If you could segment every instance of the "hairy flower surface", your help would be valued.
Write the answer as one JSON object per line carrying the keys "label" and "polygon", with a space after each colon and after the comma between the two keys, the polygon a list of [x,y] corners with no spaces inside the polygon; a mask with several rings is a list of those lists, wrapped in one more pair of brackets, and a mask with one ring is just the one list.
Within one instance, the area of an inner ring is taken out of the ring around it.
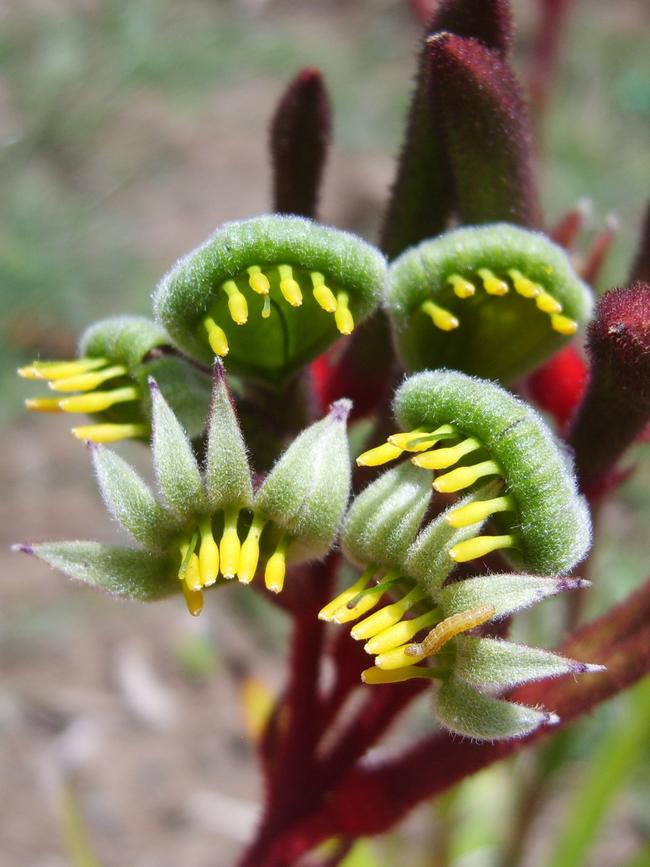
{"label": "hairy flower surface", "polygon": [[134,470],[113,451],[97,445],[91,449],[99,486],[109,512],[142,548],[132,549],[90,542],[55,542],[18,546],[74,577],[114,593],[137,599],[154,599],[182,590],[189,610],[194,616],[203,609],[203,589],[236,577],[243,584],[250,583],[263,563],[266,588],[276,593],[282,590],[287,562],[299,562],[323,556],[332,545],[348,500],[350,483],[350,461],[345,428],[350,404],[343,399],[332,406],[329,415],[302,432],[279,459],[258,490],[254,493],[246,449],[220,364],[216,363],[209,420],[205,467],[202,473],[184,430],[155,383],[151,381],[153,412],[152,452],[161,498],[160,502]]}

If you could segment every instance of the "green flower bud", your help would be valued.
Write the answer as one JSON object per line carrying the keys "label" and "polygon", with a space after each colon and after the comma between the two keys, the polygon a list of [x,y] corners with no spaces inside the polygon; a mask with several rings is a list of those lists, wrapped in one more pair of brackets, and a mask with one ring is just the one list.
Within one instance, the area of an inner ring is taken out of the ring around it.
{"label": "green flower bud", "polygon": [[322,352],[340,333],[346,335],[376,308],[385,281],[386,263],[379,251],[349,233],[325,227],[302,218],[275,215],[226,224],[207,241],[178,262],[159,285],[154,297],[155,315],[182,349],[202,362],[210,362],[214,356],[229,356],[229,367],[235,372],[277,384]]}
{"label": "green flower bud", "polygon": [[408,250],[390,265],[385,303],[393,328],[397,347],[406,368],[412,371],[447,367],[509,383],[554,354],[591,317],[592,297],[589,289],[577,276],[565,252],[542,234],[503,223],[487,226],[457,229]]}

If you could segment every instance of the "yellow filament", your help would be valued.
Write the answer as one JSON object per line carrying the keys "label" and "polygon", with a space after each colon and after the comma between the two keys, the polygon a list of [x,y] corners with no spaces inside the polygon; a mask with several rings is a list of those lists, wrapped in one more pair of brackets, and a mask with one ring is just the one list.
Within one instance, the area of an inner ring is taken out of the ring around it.
{"label": "yellow filament", "polygon": [[49,387],[53,390],[59,392],[84,391],[89,391],[93,390],[106,381],[117,377],[126,375],[128,372],[127,368],[121,365],[116,365],[97,372],[91,372],[69,377],[61,378],[49,382]]}
{"label": "yellow filament", "polygon": [[349,295],[345,292],[341,291],[337,293],[336,300],[337,304],[335,314],[335,321],[338,331],[343,335],[348,335],[352,333],[354,329],[354,319],[349,307]]}
{"label": "yellow filament", "polygon": [[507,294],[509,290],[507,283],[494,275],[492,271],[486,268],[482,268],[477,270],[478,275],[481,277],[484,288],[487,294],[495,296],[502,296]]}
{"label": "yellow filament", "polygon": [[298,283],[293,276],[293,270],[291,266],[287,265],[279,265],[278,269],[280,280],[279,287],[282,294],[286,301],[292,306],[296,307],[301,306],[303,301],[301,289]]}
{"label": "yellow filament", "polygon": [[375,661],[375,665],[379,668],[385,670],[391,670],[405,668],[411,666],[415,660],[414,656],[406,654],[406,649],[412,646],[407,644],[387,651],[376,656]]}
{"label": "yellow filament", "polygon": [[466,562],[486,555],[496,550],[507,548],[517,547],[518,541],[516,535],[510,535],[490,536],[479,536],[459,543],[449,550],[449,556],[456,562]]}
{"label": "yellow filament", "polygon": [[199,563],[201,582],[204,587],[213,585],[217,580],[219,569],[219,549],[214,539],[212,532],[212,522],[210,516],[204,516],[199,523],[201,538],[201,542],[199,550]]}
{"label": "yellow filament", "polygon": [[107,358],[84,358],[70,361],[34,361],[31,365],[18,369],[18,374],[23,378],[34,380],[52,380],[74,376],[100,368],[109,363]]}
{"label": "yellow filament", "polygon": [[550,314],[557,314],[562,312],[562,305],[546,291],[541,291],[536,299],[536,306],[543,312]]}
{"label": "yellow filament", "polygon": [[436,623],[438,616],[437,611],[429,611],[416,618],[399,622],[383,631],[368,641],[364,647],[365,652],[375,655],[385,653],[399,647],[408,641],[421,630]]}
{"label": "yellow filament", "polygon": [[259,266],[250,266],[247,270],[249,277],[249,284],[252,290],[258,294],[264,295],[268,295],[270,290],[270,284],[268,279]]}
{"label": "yellow filament", "polygon": [[450,331],[455,329],[459,326],[460,322],[452,313],[429,300],[424,302],[420,305],[420,309],[431,318],[435,326],[441,330],[446,331]]}
{"label": "yellow filament", "polygon": [[286,570],[286,552],[289,540],[283,536],[278,543],[274,552],[267,562],[265,569],[265,574],[264,578],[266,588],[274,593],[280,593],[283,588]]}
{"label": "yellow filament", "polygon": [[229,348],[226,335],[222,328],[210,317],[205,317],[203,324],[206,330],[208,336],[208,340],[212,349],[217,356],[224,357],[228,354]]}
{"label": "yellow filament", "polygon": [[464,467],[460,467],[436,478],[433,483],[434,489],[441,493],[452,493],[470,486],[479,479],[488,475],[500,475],[502,471],[496,462],[488,460],[471,466]]}
{"label": "yellow filament", "polygon": [[191,590],[183,581],[182,588],[187,609],[190,614],[195,617],[199,615],[203,608],[203,593],[199,590]]}
{"label": "yellow filament", "polygon": [[106,423],[105,424],[87,425],[74,427],[70,430],[76,438],[83,441],[88,441],[98,443],[106,443],[115,442],[129,438],[135,438],[148,437],[150,433],[149,425],[145,424],[125,423],[121,424],[115,423]]}
{"label": "yellow filament", "polygon": [[388,437],[388,442],[398,447],[403,450],[411,452],[421,452],[430,448],[438,442],[458,435],[458,429],[451,425],[447,424],[441,426],[432,432],[428,432],[423,429],[417,429],[410,432],[393,434]]}
{"label": "yellow filament", "polygon": [[248,318],[248,308],[246,298],[233,280],[229,280],[223,283],[222,287],[226,293],[228,300],[227,302],[230,315],[233,321],[238,325],[242,325],[246,323]]}
{"label": "yellow filament", "polygon": [[131,401],[139,399],[140,395],[137,387],[129,386],[104,392],[100,391],[88,394],[79,395],[59,400],[59,406],[65,412],[76,412],[93,413],[105,410],[118,403]]}
{"label": "yellow filament", "polygon": [[421,666],[410,665],[403,668],[391,671],[383,670],[375,666],[367,669],[362,672],[361,677],[363,683],[370,685],[388,684],[402,682],[419,677],[430,678],[431,676],[428,669]]}
{"label": "yellow filament", "polygon": [[325,283],[325,279],[323,274],[319,272],[311,272],[310,274],[313,286],[313,296],[322,309],[329,313],[334,313],[337,308],[337,303],[336,298],[333,292]]}
{"label": "yellow filament", "polygon": [[458,462],[462,457],[480,448],[482,444],[474,438],[467,438],[455,446],[451,447],[436,449],[419,455],[411,459],[412,463],[422,468],[434,470],[447,468]]}
{"label": "yellow filament", "polygon": [[447,278],[447,282],[452,286],[454,293],[458,298],[463,299],[473,296],[476,291],[475,285],[461,276],[456,274],[452,274]]}
{"label": "yellow filament", "polygon": [[63,411],[59,405],[59,398],[43,397],[25,399],[25,407],[29,410],[39,412],[61,412]]}
{"label": "yellow filament", "polygon": [[507,495],[487,500],[474,502],[450,511],[446,518],[447,522],[454,528],[462,528],[478,522],[482,522],[495,513],[505,511],[516,511],[516,503],[512,496]]}
{"label": "yellow filament", "polygon": [[539,295],[542,290],[540,286],[529,279],[516,269],[509,269],[508,274],[512,280],[516,292],[523,297],[530,299],[535,298]]}
{"label": "yellow filament", "polygon": [[361,591],[365,589],[375,572],[376,567],[368,567],[355,583],[341,593],[322,608],[318,615],[318,618],[325,621],[331,621],[337,611],[357,596]]}
{"label": "yellow filament", "polygon": [[352,638],[360,640],[371,638],[401,620],[402,616],[426,595],[422,589],[416,587],[400,600],[384,607],[355,625],[351,631]]}
{"label": "yellow filament", "polygon": [[402,454],[403,450],[389,441],[379,446],[366,451],[357,457],[356,462],[358,466],[378,466],[396,459]]}
{"label": "yellow filament", "polygon": [[553,314],[551,317],[551,327],[557,332],[565,336],[570,336],[576,333],[578,326],[577,322],[563,315],[557,314]]}
{"label": "yellow filament", "polygon": [[236,576],[239,564],[240,548],[240,542],[237,531],[237,526],[239,510],[235,508],[233,509],[226,509],[224,517],[224,528],[220,543],[220,567],[224,578],[231,579]]}
{"label": "yellow filament", "polygon": [[237,573],[238,580],[242,583],[247,584],[253,580],[257,568],[259,557],[259,539],[265,525],[266,521],[259,516],[255,516],[241,548]]}

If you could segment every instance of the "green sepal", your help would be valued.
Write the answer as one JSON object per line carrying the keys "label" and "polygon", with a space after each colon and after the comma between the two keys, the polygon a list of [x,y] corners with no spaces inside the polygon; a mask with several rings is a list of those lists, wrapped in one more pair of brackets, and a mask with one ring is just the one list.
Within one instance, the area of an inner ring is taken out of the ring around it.
{"label": "green sepal", "polygon": [[354,499],[346,518],[342,534],[342,548],[346,557],[362,568],[372,564],[385,566],[389,568],[401,568],[407,549],[416,536],[432,495],[430,477],[407,461],[383,473]]}
{"label": "green sepal", "polygon": [[151,417],[152,411],[150,394],[147,384],[149,378],[154,378],[169,406],[191,439],[201,436],[204,430],[210,401],[211,380],[208,374],[182,358],[171,355],[165,355],[146,362],[134,370],[133,376],[141,387],[143,398],[143,410],[147,418]]}
{"label": "green sepal", "polygon": [[111,317],[97,322],[90,326],[82,335],[79,342],[79,357],[105,357],[116,363],[124,364],[131,371],[138,367],[144,358],[152,349],[170,344],[170,338],[162,327],[144,317],[126,315]]}
{"label": "green sepal", "polygon": [[207,496],[212,512],[227,507],[250,508],[253,500],[253,487],[246,447],[226,380],[222,362],[217,358],[214,364],[212,396],[208,421],[205,478]]}
{"label": "green sepal", "polygon": [[163,550],[169,545],[178,529],[178,524],[174,517],[158,503],[150,489],[134,469],[114,452],[101,446],[91,445],[92,457],[101,495],[109,512],[117,521],[136,541],[153,550]]}
{"label": "green sepal", "polygon": [[434,713],[441,724],[451,732],[475,739],[492,741],[523,737],[543,724],[554,725],[559,721],[557,715],[485,695],[465,683],[451,678],[440,686],[434,698]]}
{"label": "green sepal", "polygon": [[207,510],[207,502],[200,471],[189,441],[185,432],[164,398],[154,380],[150,380],[152,407],[152,449],[154,466],[160,490],[167,503],[174,512],[181,516],[199,513]]}
{"label": "green sepal", "polygon": [[88,541],[39,543],[27,546],[19,546],[21,550],[33,554],[53,567],[78,580],[114,595],[141,601],[154,601],[180,591],[180,583],[175,576],[170,558],[163,554]]}
{"label": "green sepal", "polygon": [[328,415],[302,432],[275,464],[256,496],[254,507],[256,513],[268,518],[293,539],[289,552],[290,559],[295,560],[323,556],[332,545],[338,532],[350,494],[351,477],[350,458],[346,427],[351,402],[345,398],[332,404]]}
{"label": "green sepal", "polygon": [[[408,250],[393,262],[389,269],[385,305],[391,321],[398,351],[406,368],[411,371],[447,367],[508,383],[542,363],[572,338],[553,331],[548,315],[537,308],[534,299],[524,298],[511,287],[507,295],[494,298],[486,294],[476,270],[486,268],[507,282],[509,269],[515,269],[550,293],[562,306],[562,313],[583,326],[590,319],[593,305],[592,293],[576,274],[566,252],[542,234],[503,223],[492,225],[457,229]],[[420,308],[424,301],[431,301],[453,314],[461,323],[451,331],[439,330]],[[458,275],[476,284],[475,296],[460,300],[446,278]]]}

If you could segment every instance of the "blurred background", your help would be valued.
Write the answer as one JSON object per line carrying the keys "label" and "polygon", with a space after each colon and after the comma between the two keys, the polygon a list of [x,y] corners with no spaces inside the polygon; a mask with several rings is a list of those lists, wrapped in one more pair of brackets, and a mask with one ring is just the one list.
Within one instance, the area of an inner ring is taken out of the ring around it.
{"label": "blurred background", "polygon": [[[168,266],[225,220],[263,213],[270,204],[267,128],[277,97],[302,65],[320,66],[330,89],[334,112],[334,140],[325,180],[321,219],[375,240],[397,153],[410,91],[419,28],[406,0],[315,0],[305,3],[274,0],[0,0],[0,167],[3,195],[0,236],[1,359],[0,545],[0,861],[7,867],[152,867],[228,865],[253,830],[260,794],[254,759],[254,723],[283,682],[284,621],[252,593],[225,592],[210,598],[199,621],[187,617],[180,600],[149,606],[113,602],[7,550],[17,539],[117,538],[99,500],[84,448],[69,435],[69,419],[24,413],[25,385],[15,377],[15,367],[36,357],[65,357],[74,353],[78,333],[95,318],[117,312],[148,312],[150,291]],[[364,867],[452,864],[456,867],[650,864],[648,720],[650,699],[647,687],[623,696],[558,740],[554,750],[537,750],[483,773],[442,804],[421,807],[395,834],[357,847],[346,864]],[[598,288],[625,284],[649,179],[650,61],[646,45],[650,15],[644,0],[576,0],[571,11],[547,115],[540,126],[540,181],[549,224],[583,197],[592,202],[585,240],[614,212],[621,227]],[[602,513],[600,542],[589,568],[595,583],[586,613],[599,613],[646,578],[650,506],[650,446],[642,446],[632,455],[641,467]],[[531,848],[521,860],[517,848],[526,783],[546,765],[548,796],[535,805]],[[558,641],[558,608],[552,602],[517,622],[517,634],[549,647]],[[539,0],[519,0],[516,63],[524,84],[530,75],[526,56],[535,32]],[[431,725],[425,701],[415,705],[386,748],[393,748]],[[146,455],[128,443],[119,450],[147,473]]]}

